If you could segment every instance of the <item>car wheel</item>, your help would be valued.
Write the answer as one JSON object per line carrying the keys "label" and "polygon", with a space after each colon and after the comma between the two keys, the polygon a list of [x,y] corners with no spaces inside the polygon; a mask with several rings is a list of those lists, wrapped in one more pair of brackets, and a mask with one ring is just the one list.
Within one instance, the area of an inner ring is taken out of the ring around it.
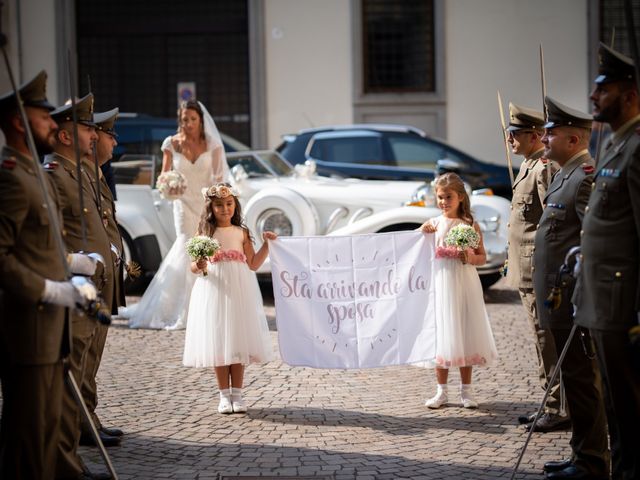
{"label": "car wheel", "polygon": [[481,285],[482,283],[483,290],[486,290],[499,281],[502,277],[501,273],[497,272],[496,273],[492,273],[483,275],[480,275]]}
{"label": "car wheel", "polygon": [[283,188],[264,190],[253,196],[246,206],[245,215],[246,224],[250,231],[261,241],[262,233],[267,230],[275,231],[279,236],[309,236],[318,234],[318,215],[313,205],[304,197],[295,191]]}
{"label": "car wheel", "polygon": [[124,287],[126,295],[140,295],[143,293],[150,281],[150,277],[143,270],[141,263],[135,254],[131,237],[123,228],[119,227],[122,238],[123,246],[123,250],[122,254],[124,262],[135,262],[141,270],[140,275],[135,278],[131,277],[124,269]]}

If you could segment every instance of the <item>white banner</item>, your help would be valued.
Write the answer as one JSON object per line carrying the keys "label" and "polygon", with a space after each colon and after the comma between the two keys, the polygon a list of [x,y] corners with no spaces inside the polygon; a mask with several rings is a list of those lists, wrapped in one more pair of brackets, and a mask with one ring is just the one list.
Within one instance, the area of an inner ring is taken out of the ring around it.
{"label": "white banner", "polygon": [[432,265],[435,251],[433,237],[419,232],[399,232],[339,237],[280,237],[269,244],[279,342],[282,359],[290,365],[323,368],[359,368],[406,364],[433,359],[435,355],[435,328]]}

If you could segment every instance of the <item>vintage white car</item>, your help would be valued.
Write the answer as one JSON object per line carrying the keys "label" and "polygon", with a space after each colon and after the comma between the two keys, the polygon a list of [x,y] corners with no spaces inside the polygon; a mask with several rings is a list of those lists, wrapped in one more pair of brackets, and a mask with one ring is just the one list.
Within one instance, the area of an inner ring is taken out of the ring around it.
{"label": "vintage white car", "polygon": [[[321,177],[315,174],[313,162],[294,168],[275,151],[246,151],[227,154],[227,159],[233,175],[232,183],[239,192],[246,224],[253,233],[259,248],[262,231],[271,230],[282,236],[344,235],[415,229],[427,219],[439,214],[430,185],[421,182],[364,180]],[[124,241],[126,258],[132,259],[142,266],[143,276],[137,281],[127,280],[131,291],[139,290],[150,280],[175,239],[171,202],[161,198],[156,190],[147,185],[117,185],[117,215]],[[502,198],[484,194],[475,194],[471,197],[473,211],[483,230],[488,256],[488,264],[478,269],[486,287],[499,279],[499,269],[504,263],[506,247],[506,223],[509,213],[509,202]],[[268,260],[257,273],[262,277],[267,277],[271,271]]]}

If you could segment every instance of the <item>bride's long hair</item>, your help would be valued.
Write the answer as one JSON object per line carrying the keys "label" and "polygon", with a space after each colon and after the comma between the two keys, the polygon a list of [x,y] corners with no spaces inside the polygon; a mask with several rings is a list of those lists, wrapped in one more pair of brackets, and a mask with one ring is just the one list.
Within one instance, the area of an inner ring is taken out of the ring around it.
{"label": "bride's long hair", "polygon": [[197,113],[200,120],[200,140],[206,140],[205,135],[205,128],[204,115],[202,110],[198,101],[194,100],[189,100],[181,103],[179,107],[177,112],[178,122],[178,132],[183,134],[181,117],[184,111],[188,109],[195,111]]}
{"label": "bride's long hair", "polygon": [[[217,183],[207,189],[204,194],[205,202],[201,215],[197,234],[212,237],[217,227],[217,222],[212,207],[213,203],[216,198],[226,198],[228,195],[233,197],[235,205],[234,213],[231,219],[231,224],[240,227],[249,234],[249,238],[253,241],[252,235],[244,223],[242,212],[242,208],[238,198],[233,192],[231,184],[226,183]],[[219,193],[224,190],[226,194],[222,197]]]}
{"label": "bride's long hair", "polygon": [[461,201],[458,208],[458,212],[459,218],[470,225],[474,225],[474,219],[472,213],[471,213],[470,200],[463,181],[457,174],[451,172],[438,176],[434,182],[434,189],[436,196],[438,189],[451,190],[458,194]]}

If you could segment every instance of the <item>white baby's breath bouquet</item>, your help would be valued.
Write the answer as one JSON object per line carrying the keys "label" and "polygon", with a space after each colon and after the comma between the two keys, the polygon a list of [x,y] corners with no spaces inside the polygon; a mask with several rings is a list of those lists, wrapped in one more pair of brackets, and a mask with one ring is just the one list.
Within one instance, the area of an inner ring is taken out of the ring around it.
{"label": "white baby's breath bouquet", "polygon": [[480,243],[480,236],[472,226],[464,224],[459,224],[450,229],[444,241],[447,246],[455,247],[460,250],[464,250],[468,248],[476,249]]}
{"label": "white baby's breath bouquet", "polygon": [[184,176],[180,172],[173,170],[161,173],[158,178],[156,183],[156,187],[159,191],[162,197],[169,200],[173,200],[182,196],[186,190],[187,186],[187,182]]}
{"label": "white baby's breath bouquet", "polygon": [[[205,236],[193,236],[185,245],[187,254],[190,256],[193,261],[197,261],[201,259],[210,257],[215,255],[220,248],[218,240]],[[203,272],[203,276],[207,275],[206,268]]]}

